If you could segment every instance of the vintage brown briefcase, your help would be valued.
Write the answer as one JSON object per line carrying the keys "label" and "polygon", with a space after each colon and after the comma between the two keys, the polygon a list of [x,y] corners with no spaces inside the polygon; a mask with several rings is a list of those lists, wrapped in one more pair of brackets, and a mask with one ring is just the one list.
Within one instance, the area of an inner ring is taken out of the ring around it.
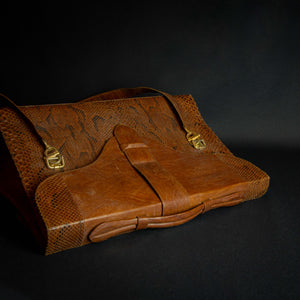
{"label": "vintage brown briefcase", "polygon": [[[17,106],[3,94],[0,98],[1,162],[1,181],[0,192],[15,205],[23,220],[29,227],[47,255],[49,254],[95,242],[99,242],[116,235],[141,229],[169,227],[185,223],[200,214],[218,207],[235,205],[244,201],[260,197],[266,192],[269,184],[269,178],[267,174],[249,162],[234,156],[207,125],[200,114],[191,95],[174,96],[151,88],[141,87],[115,90],[91,97],[76,103],[28,106]],[[156,96],[140,96],[150,92]]]}

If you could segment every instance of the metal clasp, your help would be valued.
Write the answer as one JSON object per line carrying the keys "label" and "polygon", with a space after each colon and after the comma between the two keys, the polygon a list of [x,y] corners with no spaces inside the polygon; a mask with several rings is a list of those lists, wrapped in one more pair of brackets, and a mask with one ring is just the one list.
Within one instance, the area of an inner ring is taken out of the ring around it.
{"label": "metal clasp", "polygon": [[64,167],[65,165],[64,158],[62,154],[54,147],[47,144],[47,142],[43,140],[44,143],[46,147],[46,149],[44,153],[44,159],[48,168],[51,169],[60,169]]}
{"label": "metal clasp", "polygon": [[202,139],[200,134],[196,133],[191,131],[186,128],[185,127],[186,133],[186,137],[188,141],[194,148],[198,150],[202,150],[206,147],[206,143],[205,143],[204,139]]}

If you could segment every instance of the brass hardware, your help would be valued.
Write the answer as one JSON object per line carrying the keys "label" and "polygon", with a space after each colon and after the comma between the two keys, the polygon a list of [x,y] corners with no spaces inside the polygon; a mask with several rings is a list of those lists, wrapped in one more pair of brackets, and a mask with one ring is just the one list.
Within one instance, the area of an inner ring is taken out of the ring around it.
{"label": "brass hardware", "polygon": [[204,139],[201,139],[201,135],[197,133],[191,131],[186,128],[185,127],[186,133],[186,137],[188,141],[194,148],[198,150],[202,150],[206,147],[206,143],[205,143]]}
{"label": "brass hardware", "polygon": [[56,148],[47,144],[47,142],[43,140],[44,143],[46,147],[46,149],[44,153],[44,157],[46,164],[49,169],[60,169],[64,167],[65,165],[64,158]]}

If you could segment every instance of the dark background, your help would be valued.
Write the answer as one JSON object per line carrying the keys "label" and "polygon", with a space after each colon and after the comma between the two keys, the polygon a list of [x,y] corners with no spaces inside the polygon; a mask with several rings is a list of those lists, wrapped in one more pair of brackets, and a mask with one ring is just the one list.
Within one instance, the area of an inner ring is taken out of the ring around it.
{"label": "dark background", "polygon": [[300,6],[297,1],[140,1],[106,2],[96,5],[80,2],[62,6],[60,2],[42,2],[38,4],[12,2],[1,9],[0,26],[1,33],[0,90],[20,105],[71,102],[111,89],[123,87],[149,86],[175,94],[192,94],[205,120],[235,155],[245,158],[265,170],[271,176],[271,185],[267,194],[260,199],[229,208],[221,208],[203,215],[184,225],[170,229],[142,231],[114,238],[102,243],[91,245],[45,257],[41,255],[29,233],[17,222],[14,209],[5,199],[1,199],[2,215],[0,222],[0,241],[1,261],[0,299],[7,299],[214,299],[296,299],[300,297],[299,222],[300,194],[299,182],[300,126]]}

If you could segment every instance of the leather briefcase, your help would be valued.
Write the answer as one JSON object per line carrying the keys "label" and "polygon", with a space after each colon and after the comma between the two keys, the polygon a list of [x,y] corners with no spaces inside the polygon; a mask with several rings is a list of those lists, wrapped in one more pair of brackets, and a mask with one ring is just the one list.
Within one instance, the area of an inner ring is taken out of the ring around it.
{"label": "leather briefcase", "polygon": [[[5,96],[1,95],[0,121],[1,139],[1,181],[0,192],[15,205],[23,220],[29,227],[45,252],[49,254],[95,242],[99,242],[117,235],[141,229],[169,227],[185,223],[198,215],[218,207],[235,205],[244,201],[260,197],[266,192],[269,184],[269,178],[267,174],[249,162],[233,155],[207,125],[200,114],[191,95],[174,96],[151,88],[139,88],[115,90],[91,97],[76,103],[29,106],[17,106]],[[140,97],[144,93],[152,93],[157,95]]]}

